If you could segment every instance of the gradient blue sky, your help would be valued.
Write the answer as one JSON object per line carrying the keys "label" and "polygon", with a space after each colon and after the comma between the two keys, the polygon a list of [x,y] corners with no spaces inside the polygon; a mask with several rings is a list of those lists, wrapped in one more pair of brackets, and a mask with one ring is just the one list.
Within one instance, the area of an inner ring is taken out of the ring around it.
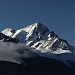
{"label": "gradient blue sky", "polygon": [[12,28],[16,29],[24,27],[31,24],[35,22],[40,22],[47,26],[48,27],[50,31],[54,31],[57,35],[58,34],[59,37],[67,40],[70,44],[74,45],[74,1],[72,0],[0,0],[0,30],[4,30],[3,29],[11,27]]}

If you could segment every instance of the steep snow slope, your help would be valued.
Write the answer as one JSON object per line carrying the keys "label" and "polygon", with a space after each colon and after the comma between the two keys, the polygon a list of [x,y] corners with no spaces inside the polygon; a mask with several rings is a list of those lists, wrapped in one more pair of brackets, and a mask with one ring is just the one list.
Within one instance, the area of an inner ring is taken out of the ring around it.
{"label": "steep snow slope", "polygon": [[[34,23],[34,24],[32,24],[33,25],[27,26],[27,27],[17,30],[16,33],[12,36],[12,38],[15,38],[16,37],[19,38],[19,41],[20,39],[23,39],[22,42],[26,41],[27,43],[31,41],[37,41],[42,39],[46,39],[46,35],[48,35],[49,34],[49,31],[48,28],[42,25],[41,23]],[[21,35],[22,37],[21,38],[17,37],[19,35],[19,36]],[[24,39],[23,36],[26,36]],[[22,34],[22,35],[21,34]]]}

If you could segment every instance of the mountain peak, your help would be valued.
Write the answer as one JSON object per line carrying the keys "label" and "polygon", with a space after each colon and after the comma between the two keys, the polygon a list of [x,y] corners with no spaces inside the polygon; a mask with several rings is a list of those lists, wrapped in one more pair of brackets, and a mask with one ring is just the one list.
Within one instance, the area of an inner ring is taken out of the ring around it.
{"label": "mountain peak", "polygon": [[37,23],[33,23],[33,25],[38,26],[43,26],[43,24],[39,22],[35,22]]}
{"label": "mountain peak", "polygon": [[41,31],[45,30],[49,31],[49,29],[41,23],[39,22],[35,22],[37,23],[33,23],[33,24],[29,26],[33,26],[31,27],[33,28],[37,31]]}
{"label": "mountain peak", "polygon": [[36,29],[43,29],[43,28],[46,29],[44,28],[48,28],[41,23],[39,22],[35,22],[37,23],[32,23],[34,24],[30,25],[31,28]]}
{"label": "mountain peak", "polygon": [[34,23],[30,25],[28,25],[28,26],[21,29],[22,30],[27,32],[28,33],[32,33],[36,31],[39,32],[45,31],[43,30],[49,31],[48,28],[41,23],[39,22],[35,22],[37,23]]}

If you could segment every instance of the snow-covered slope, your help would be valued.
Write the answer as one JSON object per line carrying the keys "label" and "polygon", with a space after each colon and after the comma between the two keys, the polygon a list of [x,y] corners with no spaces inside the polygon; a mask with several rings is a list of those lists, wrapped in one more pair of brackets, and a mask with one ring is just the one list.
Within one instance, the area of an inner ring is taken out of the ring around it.
{"label": "snow-covered slope", "polygon": [[22,39],[21,43],[22,42],[26,42],[26,44],[29,44],[27,43],[31,41],[35,42],[33,41],[38,42],[36,41],[48,38],[46,37],[49,33],[49,31],[47,27],[42,25],[41,23],[35,23],[31,25],[21,29],[17,30],[16,33],[11,37],[13,38],[17,37],[17,39],[21,40]]}
{"label": "snow-covered slope", "polygon": [[15,29],[14,31],[12,28],[8,28],[4,30],[3,29],[2,33],[10,37],[15,33]]}

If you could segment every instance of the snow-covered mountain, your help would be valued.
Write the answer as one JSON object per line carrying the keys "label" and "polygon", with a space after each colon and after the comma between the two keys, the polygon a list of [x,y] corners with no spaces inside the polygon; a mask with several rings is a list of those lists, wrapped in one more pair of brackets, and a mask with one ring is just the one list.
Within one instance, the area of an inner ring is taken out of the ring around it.
{"label": "snow-covered mountain", "polygon": [[[33,58],[32,59],[36,58],[35,59],[38,57],[43,57],[51,59],[49,60],[53,59],[57,60],[58,62],[58,60],[62,62],[68,66],[69,67],[73,69],[74,69],[74,65],[73,67],[72,64],[73,66],[72,61],[75,65],[75,60],[74,55],[75,57],[74,53],[75,47],[71,46],[67,41],[58,37],[59,36],[55,34],[54,31],[49,31],[49,29],[45,26],[42,24],[38,22],[39,23],[35,23],[26,27],[16,30],[14,30],[10,28],[8,28],[0,32],[0,61],[5,61],[14,62],[16,63],[25,65],[25,64],[27,60],[30,61],[29,59]],[[36,62],[34,60],[32,61]],[[40,62],[40,59],[39,60]]]}
{"label": "snow-covered mountain", "polygon": [[[49,29],[45,26],[39,22],[38,23],[34,23],[31,25],[27,25],[29,26],[16,30],[14,30],[11,28],[6,29],[1,32],[0,36],[1,40],[0,38],[1,42],[4,38],[8,37],[7,40],[4,42],[8,42],[6,41],[10,42],[15,42],[16,40],[16,42],[25,44],[30,47],[34,48],[36,52],[37,51],[43,53],[47,53],[51,54],[49,53],[56,54],[60,54],[64,53],[67,54],[65,53],[74,54],[74,50],[75,48],[69,44],[66,40],[59,38],[58,35],[55,34],[54,31],[49,31]],[[8,38],[11,38],[12,40],[12,41],[9,39]],[[70,59],[73,57],[72,55]],[[7,37],[4,37],[5,36]]]}
{"label": "snow-covered mountain", "polygon": [[37,50],[42,50],[42,52],[53,51],[59,51],[59,55],[61,53],[67,52],[71,52],[69,51],[73,49],[73,47],[69,44],[67,44],[69,43],[65,40],[58,37],[54,32],[55,31],[49,31],[49,29],[45,26],[42,24],[38,22],[39,23],[35,23],[26,27],[16,30],[14,30],[10,28],[3,30],[2,33],[10,37],[15,38],[16,38],[19,43],[24,43],[29,46],[35,48]]}

